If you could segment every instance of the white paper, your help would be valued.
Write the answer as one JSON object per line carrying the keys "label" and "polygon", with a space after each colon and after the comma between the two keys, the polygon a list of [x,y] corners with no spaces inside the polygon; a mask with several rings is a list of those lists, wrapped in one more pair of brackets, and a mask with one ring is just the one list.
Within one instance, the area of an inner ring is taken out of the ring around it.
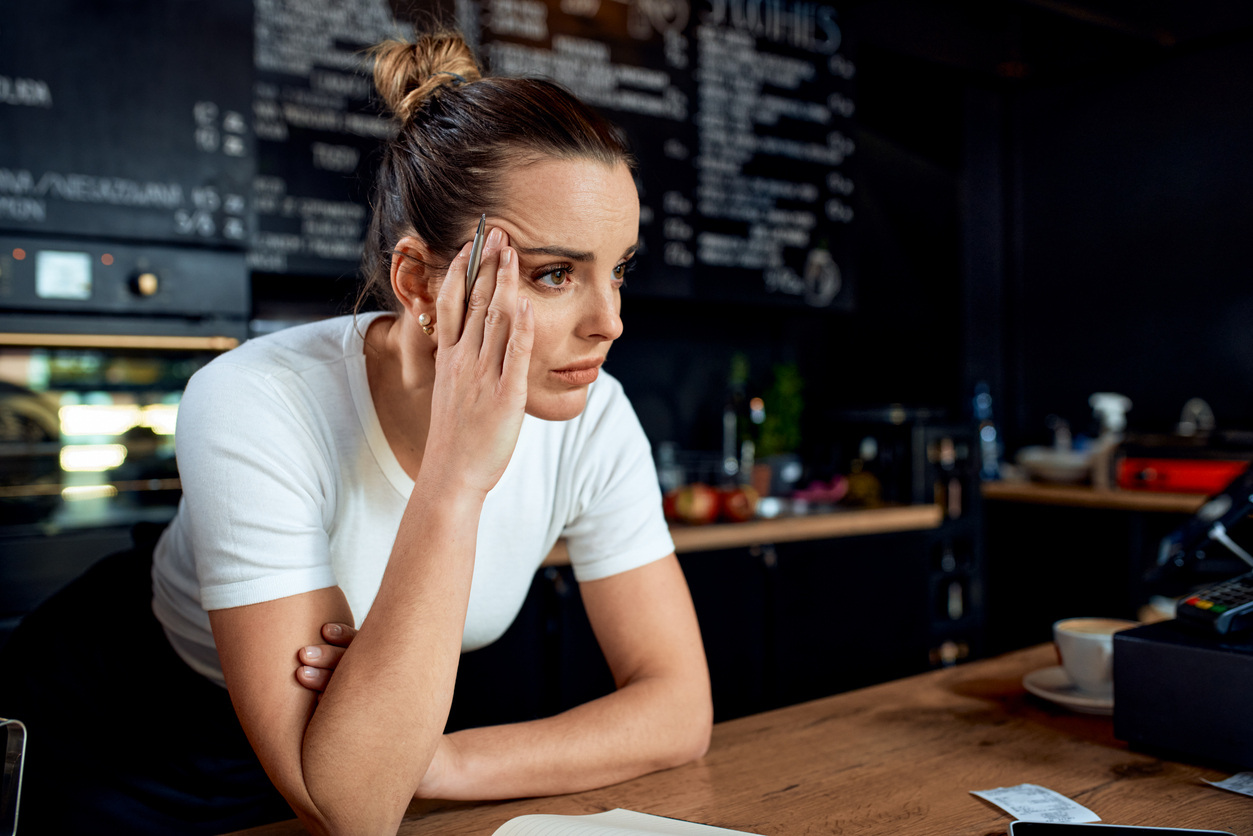
{"label": "white paper", "polygon": [[496,830],[493,836],[757,836],[738,831],[621,809],[616,809],[600,813],[576,816],[543,814],[523,815],[510,820]]}
{"label": "white paper", "polygon": [[1233,792],[1250,796],[1253,796],[1253,772],[1240,772],[1222,781],[1205,781],[1213,786]]}
{"label": "white paper", "polygon": [[1032,784],[1021,784],[1016,786],[1004,787],[982,791],[970,791],[975,795],[1001,808],[1016,819],[1023,821],[1065,823],[1097,822],[1101,819],[1093,812],[1067,797],[1047,788]]}

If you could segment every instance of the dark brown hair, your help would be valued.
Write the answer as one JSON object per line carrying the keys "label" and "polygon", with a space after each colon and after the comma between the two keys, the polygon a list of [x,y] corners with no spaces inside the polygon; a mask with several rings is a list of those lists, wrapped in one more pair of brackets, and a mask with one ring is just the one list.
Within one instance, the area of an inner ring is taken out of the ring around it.
{"label": "dark brown hair", "polygon": [[611,165],[622,163],[634,170],[634,161],[619,130],[561,86],[543,79],[483,77],[471,50],[459,34],[444,30],[421,37],[414,43],[387,41],[375,47],[374,83],[401,128],[385,147],[374,190],[371,220],[364,248],[362,294],[393,310],[397,304],[390,286],[391,253],[401,237],[416,234],[429,248],[433,269],[443,270],[465,243],[467,230],[481,213],[494,214],[501,204],[503,176],[508,169],[546,159],[591,159]]}

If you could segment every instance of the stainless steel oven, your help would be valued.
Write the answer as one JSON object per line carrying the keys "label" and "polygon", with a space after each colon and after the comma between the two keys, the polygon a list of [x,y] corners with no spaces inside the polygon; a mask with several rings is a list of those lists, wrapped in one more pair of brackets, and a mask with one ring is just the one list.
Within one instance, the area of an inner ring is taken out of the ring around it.
{"label": "stainless steel oven", "polygon": [[214,357],[245,339],[249,306],[248,275],[242,251],[32,236],[0,235],[0,644],[24,614],[101,556],[129,545],[132,527],[140,523],[164,524],[173,516],[180,494],[173,438],[179,401],[189,376]]}

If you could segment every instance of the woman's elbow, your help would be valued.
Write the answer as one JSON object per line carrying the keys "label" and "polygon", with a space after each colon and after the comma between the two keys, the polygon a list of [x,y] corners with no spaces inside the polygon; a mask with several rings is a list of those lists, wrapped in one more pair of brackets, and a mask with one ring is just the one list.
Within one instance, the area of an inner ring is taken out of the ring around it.
{"label": "woman's elbow", "polygon": [[314,836],[385,836],[395,836],[403,819],[403,810],[399,815],[378,809],[373,816],[369,808],[357,808],[351,814],[336,816],[297,810],[297,817],[306,830]]}
{"label": "woman's elbow", "polygon": [[709,752],[711,735],[709,729],[704,729],[701,733],[691,735],[689,740],[685,744],[676,754],[676,761],[674,766],[679,766],[696,761],[704,757]]}
{"label": "woman's elbow", "polygon": [[323,793],[310,792],[300,805],[293,804],[293,809],[304,827],[314,836],[392,836],[397,833],[412,796],[404,796],[394,792],[370,793],[346,780],[339,786],[322,786]]}
{"label": "woman's elbow", "polygon": [[707,698],[695,701],[680,716],[681,727],[678,732],[670,737],[672,742],[671,762],[668,766],[679,766],[702,758],[709,751],[713,721],[712,702]]}
{"label": "woman's elbow", "polygon": [[707,701],[700,712],[698,721],[694,722],[689,761],[697,760],[705,756],[710,749],[713,721],[713,711],[711,702]]}

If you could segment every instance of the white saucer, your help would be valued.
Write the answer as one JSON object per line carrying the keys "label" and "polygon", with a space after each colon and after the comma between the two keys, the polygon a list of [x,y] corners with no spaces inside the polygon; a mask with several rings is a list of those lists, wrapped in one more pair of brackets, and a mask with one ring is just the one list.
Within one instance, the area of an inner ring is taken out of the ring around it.
{"label": "white saucer", "polygon": [[1104,715],[1112,715],[1114,703],[1112,696],[1098,696],[1079,690],[1071,681],[1061,666],[1053,666],[1028,673],[1023,677],[1023,686],[1032,694],[1080,713]]}

